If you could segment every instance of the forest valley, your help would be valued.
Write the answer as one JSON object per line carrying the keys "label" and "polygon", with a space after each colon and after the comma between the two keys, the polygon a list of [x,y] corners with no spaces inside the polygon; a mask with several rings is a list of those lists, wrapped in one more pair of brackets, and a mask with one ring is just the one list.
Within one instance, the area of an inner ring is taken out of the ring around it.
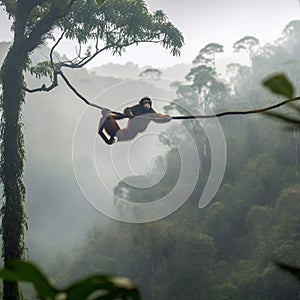
{"label": "forest valley", "polygon": [[[299,124],[281,120],[277,117],[263,114],[252,116],[227,116],[220,119],[227,143],[227,165],[222,184],[213,201],[203,209],[198,209],[198,202],[210,171],[210,156],[209,145],[204,132],[193,120],[182,121],[193,136],[197,132],[195,139],[201,160],[201,172],[196,187],[187,202],[173,214],[162,220],[147,224],[126,224],[108,220],[105,226],[98,226],[96,220],[90,227],[83,242],[67,252],[60,251],[51,261],[39,253],[40,249],[29,235],[30,258],[45,267],[47,274],[61,286],[94,272],[111,273],[129,277],[139,287],[143,299],[150,300],[157,299],[188,300],[197,299],[226,300],[299,299],[299,283],[295,278],[282,271],[274,264],[275,260],[299,266],[300,232],[300,142],[299,137],[300,119],[299,114],[300,106],[295,103],[280,109],[280,113],[299,120]],[[202,93],[203,99],[215,112],[256,108],[279,102],[279,98],[261,87],[262,80],[268,75],[276,71],[285,72],[293,83],[299,96],[300,66],[298,59],[300,55],[300,21],[292,21],[286,26],[281,37],[273,43],[261,46],[255,37],[246,37],[234,44],[236,51],[248,51],[250,64],[246,66],[235,63],[228,64],[226,80],[219,75],[216,69],[216,57],[222,50],[222,45],[212,43],[201,49],[184,81],[172,83],[176,93],[176,99],[164,109],[167,113],[176,111],[180,113],[179,104],[188,105],[192,111],[198,112],[202,109],[197,97],[190,93],[191,88]],[[177,150],[171,147],[166,155],[167,171],[162,181],[153,188],[143,189],[134,188],[121,181],[115,188],[115,194],[130,201],[137,202],[154,201],[167,193],[177,182],[180,166]],[[42,199],[34,200],[33,178],[27,181],[29,188],[29,202],[27,206],[30,221],[37,227],[38,221],[31,220],[31,216],[41,214],[37,206],[48,205],[46,210],[56,206],[59,218],[64,218],[61,206],[67,192],[59,193],[60,184],[49,198],[49,203],[38,204]],[[94,73],[88,74],[86,70],[81,70],[73,81],[80,83],[88,89],[99,81],[107,86],[123,80],[109,77],[100,77]],[[75,229],[77,220],[81,224],[80,215],[75,202],[70,220]],[[71,171],[55,175],[62,178],[68,176],[69,193],[79,193],[71,183]],[[27,175],[32,175],[36,157],[29,151]],[[181,139],[188,145],[189,141],[181,133],[170,130],[167,134],[172,138]],[[30,112],[25,107],[25,119],[32,128],[29,120]],[[63,123],[63,113],[57,117]],[[53,134],[58,127],[51,130],[47,133]],[[44,218],[40,215],[40,225]],[[151,85],[148,90],[157,88]],[[189,189],[188,184],[182,188]],[[43,172],[47,174],[47,167]]]}

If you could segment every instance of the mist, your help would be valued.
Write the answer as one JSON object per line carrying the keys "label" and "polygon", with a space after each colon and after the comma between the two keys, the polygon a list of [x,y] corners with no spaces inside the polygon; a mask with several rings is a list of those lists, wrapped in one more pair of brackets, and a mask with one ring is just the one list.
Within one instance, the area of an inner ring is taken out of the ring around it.
{"label": "mist", "polygon": [[[41,265],[59,287],[93,273],[113,273],[131,278],[138,286],[144,299],[225,299],[296,299],[299,294],[299,283],[278,270],[271,259],[299,266],[299,202],[300,192],[299,179],[299,105],[283,107],[278,113],[294,117],[297,121],[292,124],[265,115],[243,116],[227,116],[217,121],[222,132],[214,146],[209,133],[217,124],[195,120],[174,120],[166,124],[151,123],[145,132],[132,141],[107,146],[97,133],[101,110],[88,106],[67,87],[62,79],[52,92],[27,94],[23,112],[26,158],[24,177],[27,194],[25,203],[29,230],[25,233],[29,259]],[[186,34],[186,43],[191,50],[189,54],[183,50],[183,57],[162,63],[164,55],[157,56],[155,49],[151,58],[144,48],[136,48],[143,53],[131,60],[136,50],[118,58],[106,59],[107,55],[86,68],[64,72],[76,90],[91,102],[112,110],[121,112],[128,106],[134,105],[144,96],[150,96],[156,111],[173,115],[204,114],[229,110],[245,110],[264,107],[283,100],[262,87],[262,80],[274,72],[283,72],[299,93],[300,67],[298,61],[300,52],[299,21],[289,18],[272,37],[273,41],[267,44],[265,35],[250,60],[246,53],[217,54],[214,62],[217,68],[201,76],[211,75],[213,79],[197,90],[191,74],[194,69],[193,59],[207,43],[222,42],[220,31],[228,45],[246,35],[256,36],[262,23],[251,24],[252,17],[255,12],[262,18],[273,3],[276,11],[282,10],[281,4],[271,2],[247,4],[235,1],[217,3],[185,3],[187,10],[183,11],[180,3],[148,1],[151,9],[159,7],[169,12],[170,19],[184,25],[186,18],[192,17],[185,23],[194,30]],[[226,160],[225,172],[213,198],[200,209],[199,202],[208,181],[218,182],[211,172],[213,147],[223,150],[223,137],[228,151],[217,151],[216,163]],[[248,30],[241,26],[230,38],[222,32],[225,15],[231,15],[231,26],[242,23],[242,14],[232,11],[235,5],[239,12],[247,10]],[[208,30],[199,40],[197,26],[198,10],[211,11],[200,23]],[[50,54],[47,46],[37,49],[30,58],[36,63],[42,61]],[[26,72],[26,80],[29,88],[39,87],[48,80],[38,80]],[[140,77],[147,68],[158,68],[162,73],[160,77]],[[284,21],[297,5],[289,1],[279,23]],[[4,41],[0,46],[0,61],[4,59],[10,43]],[[56,53],[58,61],[70,52],[65,48]],[[128,120],[121,120],[119,123],[123,128]],[[281,33],[287,25],[292,31]],[[264,30],[269,30],[272,24],[266,24]]]}
{"label": "mist", "polygon": [[[116,175],[111,161],[107,159],[111,155],[111,150],[97,135],[98,124],[101,114],[100,110],[89,107],[68,89],[63,82],[59,82],[59,87],[48,93],[40,93],[28,94],[23,108],[26,160],[24,176],[27,193],[26,207],[29,230],[26,234],[26,242],[29,258],[42,263],[48,262],[61,252],[67,252],[84,241],[89,230],[93,227],[104,228],[111,220],[96,208],[101,205],[101,197],[106,194],[107,200],[113,202],[113,190],[119,181],[130,175],[131,171],[125,172],[128,168],[128,160],[134,169],[134,174],[150,174],[153,167],[153,161],[144,160],[148,157],[165,155],[166,148],[158,142],[158,125],[153,124],[148,128],[152,134],[143,140],[131,154],[132,158],[122,155],[129,146],[123,145],[117,145],[118,149],[113,163],[118,166]],[[163,111],[163,108],[174,95],[174,90],[168,87],[171,81],[157,83],[151,79],[142,79],[137,76],[143,71],[137,68],[138,72],[132,79],[127,78],[113,77],[109,74],[97,75],[95,69],[89,72],[83,69],[66,75],[79,92],[92,102],[100,104],[113,110],[123,111],[124,107],[136,104],[142,96],[149,95],[153,96],[156,111]],[[32,60],[36,62],[42,61],[49,50],[45,48],[41,48],[32,55]],[[48,81],[37,80],[27,73],[28,88],[35,88]],[[10,44],[1,43],[1,57],[3,58]],[[179,79],[182,74],[178,74],[175,67],[174,77]],[[122,121],[120,126],[126,126],[126,121]]]}

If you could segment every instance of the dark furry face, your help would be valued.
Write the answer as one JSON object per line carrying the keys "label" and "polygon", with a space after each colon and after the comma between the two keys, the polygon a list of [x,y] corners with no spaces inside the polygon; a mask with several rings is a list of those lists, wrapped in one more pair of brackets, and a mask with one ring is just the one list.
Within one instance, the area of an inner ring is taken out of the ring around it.
{"label": "dark furry face", "polygon": [[150,110],[151,108],[151,100],[146,99],[144,100],[143,100],[141,104],[143,109],[146,110]]}

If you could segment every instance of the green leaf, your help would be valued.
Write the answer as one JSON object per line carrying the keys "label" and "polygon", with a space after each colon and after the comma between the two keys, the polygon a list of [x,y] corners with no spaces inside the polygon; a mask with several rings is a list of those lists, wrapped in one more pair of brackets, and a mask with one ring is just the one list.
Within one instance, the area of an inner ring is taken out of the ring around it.
{"label": "green leaf", "polygon": [[20,282],[28,282],[33,284],[36,290],[38,298],[51,299],[85,300],[83,299],[95,300],[99,299],[106,300],[110,300],[124,298],[134,300],[140,300],[140,295],[135,285],[128,278],[110,275],[98,275],[86,278],[77,282],[65,290],[59,290],[51,286],[48,280],[37,267],[30,263],[21,261],[10,261],[4,269],[0,270],[0,277],[7,281]]}
{"label": "green leaf", "polygon": [[263,81],[263,85],[274,93],[277,94],[284,96],[290,99],[294,98],[294,88],[292,84],[285,74],[281,73],[277,73],[272,75]]}
{"label": "green leaf", "polygon": [[27,262],[21,261],[10,261],[4,269],[0,270],[0,277],[7,281],[19,282],[20,281],[29,282],[33,284],[37,292],[38,297],[43,298],[54,298],[58,291],[51,286],[47,278],[41,273],[39,269],[32,264]]}
{"label": "green leaf", "polygon": [[40,62],[36,65],[29,68],[30,73],[35,76],[39,79],[44,76],[45,77],[50,77],[52,80],[53,71],[54,71],[50,62],[48,61],[42,61],[44,62]]}
{"label": "green leaf", "polygon": [[68,300],[80,300],[85,299],[89,296],[89,299],[118,299],[126,296],[133,300],[139,300],[140,298],[139,294],[135,285],[128,279],[123,277],[106,275],[97,275],[82,280],[74,284],[65,290]]}
{"label": "green leaf", "polygon": [[100,6],[106,1],[104,0],[96,0],[96,3]]}

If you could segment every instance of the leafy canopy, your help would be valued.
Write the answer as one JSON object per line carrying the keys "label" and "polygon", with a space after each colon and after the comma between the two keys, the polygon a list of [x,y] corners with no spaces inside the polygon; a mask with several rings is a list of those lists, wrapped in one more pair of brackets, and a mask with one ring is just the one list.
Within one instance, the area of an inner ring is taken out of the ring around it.
{"label": "leafy canopy", "polygon": [[234,43],[233,48],[234,48],[234,52],[240,52],[241,50],[245,50],[250,54],[252,55],[255,48],[256,47],[259,45],[259,40],[256,38],[252,36],[246,36],[242,38]]}
{"label": "leafy canopy", "polygon": [[85,43],[89,40],[96,40],[101,39],[103,44],[108,48],[112,48],[114,53],[121,53],[125,46],[140,42],[154,41],[159,42],[166,48],[170,48],[173,55],[180,55],[180,48],[183,43],[183,38],[179,31],[168,21],[166,15],[160,10],[153,13],[149,13],[145,2],[140,0],[124,0],[126,1],[111,0],[107,1],[100,7],[92,0],[85,0],[81,1],[75,1],[69,14],[64,18],[60,20],[58,25],[62,30],[66,30],[66,38],[75,39],[81,43]]}
{"label": "leafy canopy", "polygon": [[[172,55],[176,56],[180,54],[180,50],[184,41],[182,34],[168,19],[164,12],[160,10],[150,13],[147,8],[146,3],[142,0],[107,0],[101,6],[94,0],[54,0],[50,1],[36,0],[30,0],[28,4],[24,4],[24,9],[23,16],[25,20],[25,39],[32,39],[54,14],[58,17],[48,31],[44,33],[39,43],[43,43],[47,39],[54,39],[54,30],[60,30],[65,38],[75,40],[81,45],[90,42],[94,42],[95,46],[84,54],[84,59],[94,56],[105,50],[111,50],[113,54],[121,54],[127,46],[144,42],[149,42],[160,43],[164,48],[169,49]],[[13,28],[17,23],[18,14],[16,10],[17,5],[15,0],[8,0],[4,1],[0,1],[0,5],[4,6],[9,15],[14,20]],[[74,62],[82,61],[82,55],[80,54],[77,59],[72,60],[74,67]]]}
{"label": "leafy canopy", "polygon": [[173,55],[180,55],[180,48],[183,43],[183,38],[181,34],[167,19],[166,15],[161,10],[157,11],[152,14],[148,11],[147,7],[144,1],[138,0],[124,0],[126,1],[111,0],[107,1],[100,7],[92,0],[83,0],[79,1],[75,1],[71,10],[66,17],[60,20],[58,24],[61,30],[66,30],[66,38],[75,39],[81,43],[85,43],[89,40],[96,40],[101,39],[103,44],[108,48],[112,48],[114,53],[120,53],[128,45],[140,42],[146,42],[153,41],[161,43],[166,49],[170,48]]}

